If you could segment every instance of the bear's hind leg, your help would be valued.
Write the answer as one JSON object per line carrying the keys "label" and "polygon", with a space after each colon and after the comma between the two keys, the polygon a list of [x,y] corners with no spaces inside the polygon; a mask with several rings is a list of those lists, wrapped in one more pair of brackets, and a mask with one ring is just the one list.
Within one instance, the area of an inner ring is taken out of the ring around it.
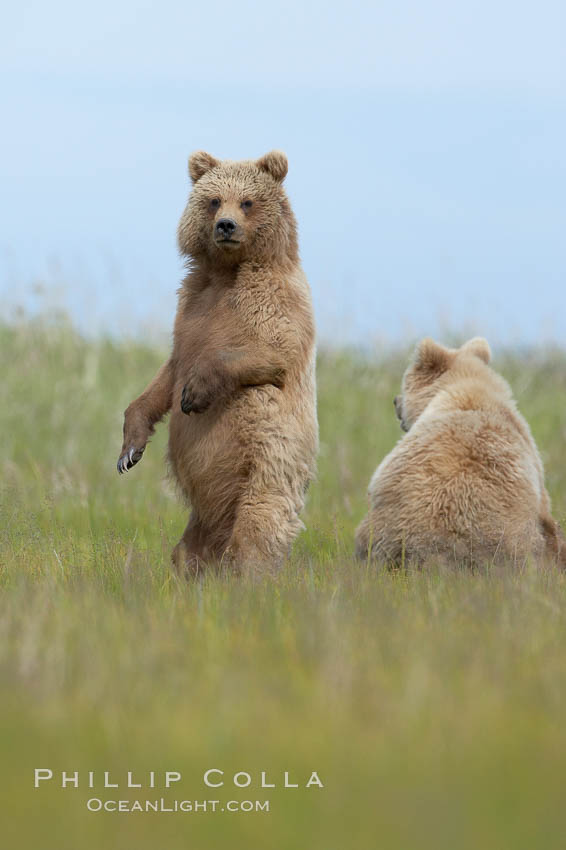
{"label": "bear's hind leg", "polygon": [[206,545],[206,535],[205,530],[195,513],[193,511],[181,538],[174,548],[171,555],[173,567],[179,577],[187,578],[194,578],[203,574],[206,569],[210,554]]}
{"label": "bear's hind leg", "polygon": [[304,528],[292,499],[280,494],[258,494],[254,497],[248,492],[240,503],[228,545],[224,554],[223,562],[228,568],[242,573],[275,574],[289,554],[293,542],[298,533]]}
{"label": "bear's hind leg", "polygon": [[559,523],[554,520],[550,514],[539,518],[539,524],[544,540],[544,554],[548,560],[555,563],[563,569],[566,569],[566,538]]}
{"label": "bear's hind leg", "polygon": [[410,560],[415,560],[415,552],[410,557],[403,542],[394,534],[388,531],[386,522],[383,517],[376,516],[374,512],[367,515],[361,522],[355,532],[355,552],[357,559],[362,561],[385,564],[391,567],[400,567]]}
{"label": "bear's hind leg", "polygon": [[361,560],[368,560],[371,556],[370,548],[371,528],[369,518],[367,515],[361,522],[355,532],[355,549],[356,557]]}

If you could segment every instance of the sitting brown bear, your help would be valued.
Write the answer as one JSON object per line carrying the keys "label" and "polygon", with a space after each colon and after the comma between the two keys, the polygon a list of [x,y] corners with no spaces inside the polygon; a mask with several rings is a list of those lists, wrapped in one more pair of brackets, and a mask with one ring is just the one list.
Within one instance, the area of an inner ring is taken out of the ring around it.
{"label": "sitting brown bear", "polygon": [[139,461],[157,422],[170,410],[169,464],[192,510],[189,522],[173,553],[173,562],[181,573],[198,573],[207,562],[221,562],[239,570],[248,565],[270,568],[281,563],[302,525],[299,516],[308,484],[314,475],[318,441],[316,412],[314,323],[309,287],[299,261],[296,222],[282,184],[288,170],[286,155],[274,151],[255,161],[220,161],[201,151],[189,158],[189,172],[194,186],[178,227],[179,251],[190,259],[189,271],[180,290],[172,354],[146,389],[125,411],[124,441],[117,469],[122,473]]}
{"label": "sitting brown bear", "polygon": [[502,561],[520,563],[532,557],[558,561],[566,567],[566,545],[559,525],[552,519],[541,460],[527,423],[518,411],[507,383],[489,367],[490,351],[487,341],[476,337],[455,351],[425,338],[404,376],[401,396],[395,399],[395,408],[403,429],[408,432],[378,467],[369,485],[369,512],[356,531],[356,548],[359,558],[371,557],[391,564],[422,563],[427,560],[474,564]]}

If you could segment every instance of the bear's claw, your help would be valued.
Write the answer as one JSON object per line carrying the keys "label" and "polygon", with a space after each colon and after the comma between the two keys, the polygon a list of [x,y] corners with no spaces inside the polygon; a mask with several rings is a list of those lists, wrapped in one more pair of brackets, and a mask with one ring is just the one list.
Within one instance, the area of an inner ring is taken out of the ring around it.
{"label": "bear's claw", "polygon": [[132,447],[122,455],[121,455],[117,463],[117,468],[119,473],[122,474],[132,468],[140,460],[143,455],[144,449],[139,450]]}

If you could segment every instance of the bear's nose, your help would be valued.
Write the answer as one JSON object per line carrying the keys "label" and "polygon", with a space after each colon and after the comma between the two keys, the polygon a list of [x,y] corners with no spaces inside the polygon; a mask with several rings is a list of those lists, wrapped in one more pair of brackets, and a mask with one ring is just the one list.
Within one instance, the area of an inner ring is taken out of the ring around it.
{"label": "bear's nose", "polygon": [[237,226],[236,222],[234,220],[227,218],[222,218],[218,220],[215,226],[215,235],[225,238],[230,238],[236,230]]}

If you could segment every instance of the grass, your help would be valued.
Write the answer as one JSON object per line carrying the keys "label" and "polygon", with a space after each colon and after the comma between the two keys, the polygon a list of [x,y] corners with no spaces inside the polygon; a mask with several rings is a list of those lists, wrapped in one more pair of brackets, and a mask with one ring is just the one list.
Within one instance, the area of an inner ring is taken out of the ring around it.
{"label": "grass", "polygon": [[[0,410],[1,534],[0,655],[3,800],[2,846],[10,850],[175,850],[182,848],[315,848],[321,850],[444,848],[563,848],[566,814],[563,800],[566,758],[566,577],[552,570],[462,570],[395,573],[352,561],[353,531],[365,508],[365,491],[373,468],[400,436],[391,405],[406,361],[405,353],[367,359],[348,351],[321,354],[318,373],[321,444],[318,482],[312,487],[305,516],[307,531],[297,540],[291,561],[275,582],[208,577],[201,584],[183,585],[169,572],[169,553],[187,518],[163,472],[166,429],[162,426],[138,467],[122,478],[115,473],[123,409],[153,375],[165,353],[138,342],[84,341],[64,322],[24,321],[0,328],[3,400]],[[542,452],[556,517],[566,515],[566,353],[548,352],[501,355],[496,365],[509,378]],[[93,796],[104,799],[270,800],[270,813],[88,813],[86,801]],[[61,771],[110,772],[121,789],[60,788]],[[174,789],[125,789],[126,770],[146,778],[150,771],[179,770],[184,778]],[[205,788],[201,777],[207,768],[250,772],[251,788]],[[326,787],[282,789],[283,771],[302,786],[315,769]],[[33,768],[52,768],[58,780],[33,789]],[[259,788],[262,769],[277,789]]]}

